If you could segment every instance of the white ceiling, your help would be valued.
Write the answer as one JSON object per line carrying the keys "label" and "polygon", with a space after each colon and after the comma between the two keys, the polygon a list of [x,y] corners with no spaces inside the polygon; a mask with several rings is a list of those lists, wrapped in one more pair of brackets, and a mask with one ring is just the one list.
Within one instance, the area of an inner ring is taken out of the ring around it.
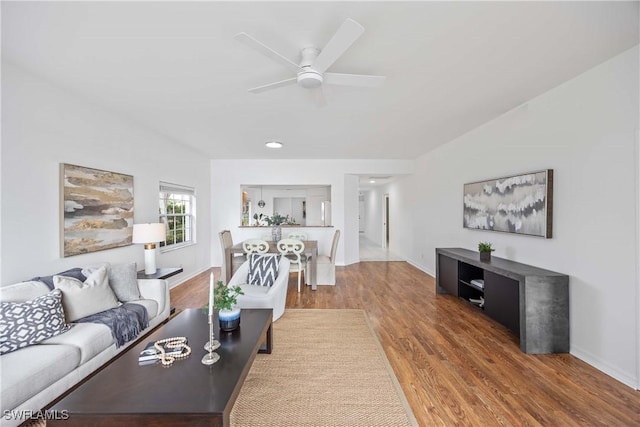
{"label": "white ceiling", "polygon": [[[370,158],[412,159],[488,121],[639,43],[638,2],[190,2],[1,2],[2,23],[2,60],[11,62],[173,140],[193,147],[210,158]],[[332,72],[387,75],[385,84],[378,88],[324,87],[327,107],[317,108],[304,89],[293,85],[256,95],[246,92],[249,88],[291,77],[291,71],[232,38],[243,30],[298,63],[300,48],[311,45],[322,48],[345,19],[353,18],[366,28],[364,35],[328,70]],[[280,150],[266,150],[264,141],[276,138],[286,145]]]}

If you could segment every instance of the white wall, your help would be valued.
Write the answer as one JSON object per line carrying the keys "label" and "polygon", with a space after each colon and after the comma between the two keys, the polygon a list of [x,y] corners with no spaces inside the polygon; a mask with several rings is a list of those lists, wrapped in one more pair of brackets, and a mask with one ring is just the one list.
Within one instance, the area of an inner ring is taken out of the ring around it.
{"label": "white wall", "polygon": [[378,186],[362,191],[364,195],[365,213],[365,219],[364,236],[369,240],[378,246],[382,246],[383,232],[383,212],[385,187]]}
{"label": "white wall", "polygon": [[332,217],[333,228],[319,228],[315,227],[303,229],[311,239],[319,240],[319,252],[329,254],[334,229],[339,229],[342,233],[337,252],[336,261],[339,266],[359,262],[358,225],[358,174],[405,174],[412,173],[414,169],[414,161],[398,160],[211,160],[212,230],[216,242],[213,246],[212,265],[220,266],[222,258],[218,236],[218,232],[224,229],[231,229],[234,242],[256,237],[269,232],[263,228],[239,228],[241,200],[240,188],[242,184],[263,185],[331,185]]}
{"label": "white wall", "polygon": [[[571,353],[630,386],[638,386],[638,301],[636,237],[639,231],[635,213],[637,203],[635,135],[639,122],[638,91],[638,47],[606,62],[491,122],[419,158],[415,175],[397,181],[388,187],[393,198],[402,203],[405,216],[392,215],[393,229],[401,229],[390,248],[433,275],[436,247],[462,247],[476,250],[478,241],[492,241],[496,250],[495,255],[570,275]],[[546,239],[503,233],[470,230],[462,228],[462,191],[464,183],[549,168],[554,170],[553,239]]]}
{"label": "white wall", "polygon": [[209,162],[200,155],[188,149],[49,84],[13,65],[2,62],[2,230],[1,241],[2,251],[0,284],[5,285],[36,276],[54,274],[66,269],[103,261],[116,262],[136,261],[140,269],[145,265],[142,245],[135,245],[64,258],[60,254],[60,163],[68,163],[134,175],[134,222],[158,222],[158,186],[159,180],[196,187],[197,196],[197,245],[157,255],[158,267],[182,266],[185,272],[170,279],[170,283],[177,283],[208,267],[210,259],[210,197]]}

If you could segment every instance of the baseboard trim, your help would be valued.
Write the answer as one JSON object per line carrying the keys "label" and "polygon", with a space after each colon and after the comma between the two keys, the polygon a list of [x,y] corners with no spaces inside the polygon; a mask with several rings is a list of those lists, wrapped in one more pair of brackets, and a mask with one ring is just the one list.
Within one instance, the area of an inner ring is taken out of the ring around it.
{"label": "baseboard trim", "polygon": [[181,278],[181,281],[177,282],[173,284],[170,284],[170,289],[173,289],[188,281],[198,275],[209,270],[210,268],[211,267],[207,267],[199,270],[184,278]]}
{"label": "baseboard trim", "polygon": [[573,344],[571,344],[571,349],[570,354],[590,365],[614,379],[635,390],[638,390],[639,379],[620,371],[620,370],[601,360],[589,352],[577,347]]}
{"label": "baseboard trim", "polygon": [[410,259],[406,259],[406,262],[430,276],[434,278],[435,280],[435,274],[434,272],[419,264]]}

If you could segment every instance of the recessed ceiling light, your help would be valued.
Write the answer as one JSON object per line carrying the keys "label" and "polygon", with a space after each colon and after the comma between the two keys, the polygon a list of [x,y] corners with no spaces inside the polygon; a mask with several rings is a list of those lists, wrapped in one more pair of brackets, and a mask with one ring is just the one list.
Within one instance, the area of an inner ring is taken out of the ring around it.
{"label": "recessed ceiling light", "polygon": [[377,181],[373,180],[369,180],[369,183],[374,183]]}
{"label": "recessed ceiling light", "polygon": [[275,141],[269,141],[265,143],[266,147],[271,148],[281,148],[283,145],[283,143],[279,141]]}

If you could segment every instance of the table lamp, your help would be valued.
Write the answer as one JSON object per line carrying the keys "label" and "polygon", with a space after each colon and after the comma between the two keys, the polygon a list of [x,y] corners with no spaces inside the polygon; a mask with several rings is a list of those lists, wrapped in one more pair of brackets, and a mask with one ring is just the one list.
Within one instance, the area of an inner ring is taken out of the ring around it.
{"label": "table lamp", "polygon": [[147,223],[145,224],[133,224],[133,231],[132,242],[135,244],[144,244],[145,252],[145,274],[148,275],[155,274],[157,270],[156,267],[156,243],[166,240],[166,225],[163,223]]}

